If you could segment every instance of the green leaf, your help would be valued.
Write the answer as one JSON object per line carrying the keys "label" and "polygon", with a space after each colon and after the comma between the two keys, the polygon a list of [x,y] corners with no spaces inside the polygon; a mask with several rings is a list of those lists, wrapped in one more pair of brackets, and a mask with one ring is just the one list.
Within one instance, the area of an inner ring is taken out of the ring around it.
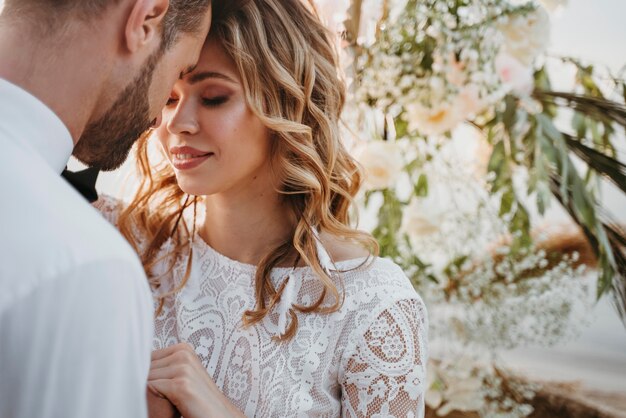
{"label": "green leaf", "polygon": [[574,206],[577,212],[580,216],[582,221],[587,227],[591,229],[595,229],[595,215],[593,207],[590,203],[586,197],[586,192],[584,189],[582,182],[570,182],[569,187],[571,191]]}
{"label": "green leaf", "polygon": [[546,116],[541,114],[536,116],[542,130],[552,142],[557,158],[555,161],[557,165],[557,168],[561,176],[564,180],[561,184],[561,195],[563,196],[565,203],[567,203],[569,194],[567,193],[568,179],[570,169],[568,148],[562,133],[555,127],[552,121]]}
{"label": "green leaf", "polygon": [[428,195],[428,179],[426,174],[421,174],[418,179],[414,189],[415,196],[422,197],[423,197]]}
{"label": "green leaf", "polygon": [[381,256],[395,259],[400,256],[400,251],[398,247],[399,240],[396,238],[401,225],[402,219],[402,204],[392,190],[386,189],[382,191],[384,200],[378,214],[378,225],[372,233],[379,243]]}
{"label": "green leaf", "polygon": [[502,121],[509,136],[512,136],[513,131],[516,121],[517,101],[515,97],[511,95],[507,95],[505,98],[505,108],[504,112],[502,116]]}
{"label": "green leaf", "polygon": [[527,210],[518,201],[517,203],[515,213],[511,221],[510,230],[515,234],[511,248],[512,253],[519,253],[521,250],[526,249],[532,244],[532,239],[530,235],[530,219]]}
{"label": "green leaf", "polygon": [[616,267],[616,263],[610,243],[608,237],[604,228],[599,220],[596,230],[596,234],[599,243],[601,247],[605,249],[607,260],[610,264],[612,266]]}
{"label": "green leaf", "polygon": [[597,286],[597,299],[599,300],[604,293],[608,291],[611,287],[612,282],[615,271],[602,248],[601,248],[599,260],[600,270],[600,275],[598,279]]}
{"label": "green leaf", "polygon": [[549,144],[541,132],[539,132],[535,141],[534,154],[534,166],[531,177],[529,182],[529,193],[533,191],[536,193],[537,208],[540,214],[544,215],[547,208],[549,207],[551,194],[548,184],[549,180],[549,176],[548,172],[549,168],[549,163],[542,149],[549,145]]}
{"label": "green leaf", "polygon": [[537,207],[539,212],[542,216],[545,214],[546,210],[550,205],[551,201],[551,193],[549,188],[546,182],[540,182],[537,186],[536,191],[537,203]]}
{"label": "green leaf", "polygon": [[501,217],[506,214],[510,213],[513,206],[515,200],[515,196],[512,189],[509,188],[502,194],[499,215]]}
{"label": "green leaf", "polygon": [[587,129],[586,120],[585,116],[579,112],[574,112],[574,116],[572,118],[572,127],[576,133],[577,136],[581,138],[586,136]]}
{"label": "green leaf", "polygon": [[394,119],[394,121],[396,133],[397,138],[401,138],[406,136],[408,133],[408,122],[403,119],[403,118],[398,117]]}
{"label": "green leaf", "polygon": [[504,143],[501,141],[495,144],[488,165],[488,172],[493,172],[495,175],[491,181],[492,191],[494,193],[500,190],[511,182],[511,173],[509,165],[506,159],[507,158],[505,152]]}
{"label": "green leaf", "polygon": [[535,80],[535,84],[537,88],[541,90],[548,91],[552,90],[550,81],[546,70],[545,67],[544,67],[537,71],[536,71],[534,76]]}

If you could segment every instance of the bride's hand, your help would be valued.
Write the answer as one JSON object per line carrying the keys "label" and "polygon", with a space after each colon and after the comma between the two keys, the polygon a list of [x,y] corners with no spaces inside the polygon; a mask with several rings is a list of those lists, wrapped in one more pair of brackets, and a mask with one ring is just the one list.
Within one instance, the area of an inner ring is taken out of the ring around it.
{"label": "bride's hand", "polygon": [[160,350],[153,350],[150,374],[148,378],[148,387],[167,398],[180,412],[186,418],[227,417],[245,417],[219,390],[195,353],[192,347],[183,343]]}
{"label": "bride's hand", "polygon": [[174,406],[168,399],[148,388],[147,393],[148,415],[149,418],[181,418],[181,416],[177,409]]}

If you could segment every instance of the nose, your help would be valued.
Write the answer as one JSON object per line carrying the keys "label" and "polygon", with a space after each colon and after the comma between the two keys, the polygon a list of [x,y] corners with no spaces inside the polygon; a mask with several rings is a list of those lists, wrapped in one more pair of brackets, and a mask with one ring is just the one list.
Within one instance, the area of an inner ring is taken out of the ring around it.
{"label": "nose", "polygon": [[184,135],[192,135],[198,133],[199,129],[199,124],[197,118],[197,107],[189,100],[179,100],[176,109],[170,115],[169,120],[165,117],[167,125],[168,131],[173,134]]}

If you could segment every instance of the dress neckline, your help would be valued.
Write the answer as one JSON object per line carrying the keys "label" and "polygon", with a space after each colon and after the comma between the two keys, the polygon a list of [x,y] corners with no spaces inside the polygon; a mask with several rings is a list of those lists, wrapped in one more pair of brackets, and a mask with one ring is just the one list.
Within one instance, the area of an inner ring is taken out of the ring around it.
{"label": "dress neckline", "polygon": [[[239,270],[254,275],[256,271],[257,266],[252,264],[245,263],[231,258],[217,251],[211,246],[196,232],[194,239],[194,246],[201,250],[201,254],[206,254],[217,261],[218,263],[233,266]],[[333,263],[336,267],[342,267],[346,269],[354,268],[366,263],[368,259],[376,260],[379,257],[366,256],[350,259],[337,261]],[[272,272],[283,275],[292,272],[302,272],[312,269],[308,266],[302,266],[298,267],[275,267]]]}

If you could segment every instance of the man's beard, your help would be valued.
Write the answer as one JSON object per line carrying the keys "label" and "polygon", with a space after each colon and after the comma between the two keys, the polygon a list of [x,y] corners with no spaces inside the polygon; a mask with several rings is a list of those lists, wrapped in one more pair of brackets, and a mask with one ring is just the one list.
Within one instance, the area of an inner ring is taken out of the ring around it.
{"label": "man's beard", "polygon": [[79,160],[88,166],[98,168],[104,171],[110,171],[119,168],[127,158],[134,143],[151,125],[150,116],[149,89],[151,85],[154,71],[163,53],[160,49],[150,57],[138,77],[123,91],[103,117],[97,121],[88,125],[80,138],[73,151],[73,155]]}

